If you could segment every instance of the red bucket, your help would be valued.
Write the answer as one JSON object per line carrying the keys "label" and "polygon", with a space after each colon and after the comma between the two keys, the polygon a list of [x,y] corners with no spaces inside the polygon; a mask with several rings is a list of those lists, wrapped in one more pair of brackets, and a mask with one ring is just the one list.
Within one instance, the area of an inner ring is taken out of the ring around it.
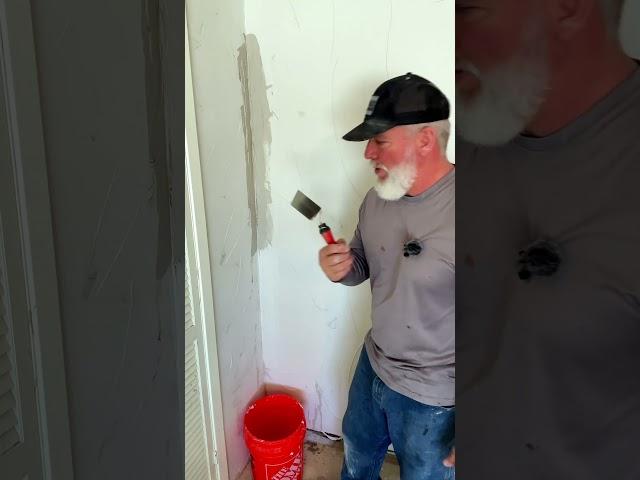
{"label": "red bucket", "polygon": [[306,425],[303,407],[295,398],[282,394],[273,394],[265,397],[255,402],[247,411],[244,418],[244,437],[252,458],[253,480],[276,480],[287,479],[301,480],[303,471],[303,444],[306,431]]}

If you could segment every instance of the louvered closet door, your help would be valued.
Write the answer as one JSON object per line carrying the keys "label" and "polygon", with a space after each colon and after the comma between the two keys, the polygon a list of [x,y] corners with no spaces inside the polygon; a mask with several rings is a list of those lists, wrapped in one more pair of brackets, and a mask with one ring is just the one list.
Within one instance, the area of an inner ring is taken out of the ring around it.
{"label": "louvered closet door", "polygon": [[186,266],[185,271],[185,476],[186,480],[212,480],[212,472],[209,449],[207,443],[205,424],[203,377],[202,369],[204,368],[196,322],[194,307],[193,291],[191,285],[193,279],[190,271],[188,258],[189,254],[187,249],[185,261]]}
{"label": "louvered closet door", "polygon": [[44,479],[34,365],[30,324],[31,320],[28,304],[17,198],[8,122],[4,80],[0,69],[0,479],[5,480],[39,480]]}
{"label": "louvered closet door", "polygon": [[197,266],[194,238],[190,223],[190,205],[187,196],[185,222],[185,376],[185,480],[216,480],[216,461],[212,435],[210,405],[207,384],[205,342],[203,332],[201,302],[199,287],[199,272]]}

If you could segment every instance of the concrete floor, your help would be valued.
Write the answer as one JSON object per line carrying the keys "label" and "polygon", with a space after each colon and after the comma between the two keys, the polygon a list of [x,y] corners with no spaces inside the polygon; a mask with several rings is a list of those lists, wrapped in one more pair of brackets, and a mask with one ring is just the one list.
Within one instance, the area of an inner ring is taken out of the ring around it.
{"label": "concrete floor", "polygon": [[[303,480],[336,480],[340,478],[340,474],[343,458],[343,451],[342,442],[338,441],[330,443],[319,443],[307,440],[305,444],[304,452],[303,456],[304,460]],[[382,480],[400,480],[400,470],[395,455],[388,454],[382,469],[381,476]],[[248,465],[237,480],[251,480],[252,478],[250,465]]]}

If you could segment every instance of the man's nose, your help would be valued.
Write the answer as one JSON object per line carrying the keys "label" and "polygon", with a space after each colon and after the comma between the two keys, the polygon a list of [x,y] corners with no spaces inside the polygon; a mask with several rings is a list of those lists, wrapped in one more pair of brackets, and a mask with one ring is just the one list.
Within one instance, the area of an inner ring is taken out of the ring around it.
{"label": "man's nose", "polygon": [[372,140],[369,140],[365,149],[364,157],[369,160],[374,160],[376,156],[375,153],[375,149]]}

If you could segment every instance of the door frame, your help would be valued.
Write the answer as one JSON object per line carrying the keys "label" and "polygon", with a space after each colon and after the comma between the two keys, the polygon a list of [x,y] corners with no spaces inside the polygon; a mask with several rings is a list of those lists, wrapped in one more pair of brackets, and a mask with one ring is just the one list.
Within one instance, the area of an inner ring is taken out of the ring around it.
{"label": "door frame", "polygon": [[202,314],[202,322],[205,357],[203,363],[206,373],[207,400],[212,425],[205,425],[206,432],[211,432],[210,437],[214,450],[214,461],[217,465],[219,479],[228,480],[229,476],[224,428],[224,423],[214,311],[212,279],[209,251],[210,244],[207,233],[204,196],[199,148],[189,40],[188,25],[185,12],[185,145],[186,149],[185,168],[185,175],[187,186],[185,193],[185,201],[189,203],[190,217],[185,217],[185,223],[189,221],[195,246],[194,258],[199,272],[197,276],[200,295],[200,310]]}
{"label": "door frame", "polygon": [[45,480],[73,479],[72,453],[63,347],[63,337],[60,310],[50,201],[34,38],[30,2],[24,1],[0,0],[0,75],[4,75],[9,132],[15,176],[25,270],[32,336],[42,455]]}

